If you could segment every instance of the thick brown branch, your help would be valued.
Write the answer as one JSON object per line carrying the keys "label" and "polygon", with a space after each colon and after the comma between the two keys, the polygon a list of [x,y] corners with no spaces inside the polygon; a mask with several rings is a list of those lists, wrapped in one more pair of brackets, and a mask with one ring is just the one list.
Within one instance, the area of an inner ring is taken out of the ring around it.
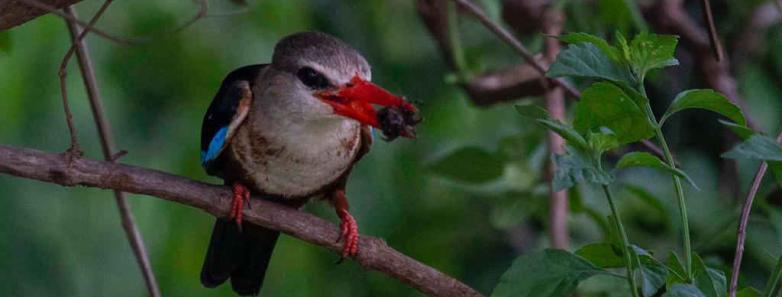
{"label": "thick brown branch", "polygon": [[[473,103],[480,106],[488,106],[493,104],[515,100],[522,97],[531,96],[539,96],[543,94],[544,90],[540,73],[530,64],[522,64],[499,70],[490,71],[472,76],[465,81],[460,82],[460,86],[464,89]],[[452,70],[457,71],[456,60],[449,43],[448,31],[447,0],[418,0],[417,5],[418,12],[449,66]],[[542,63],[542,59],[538,55],[537,60]]]}
{"label": "thick brown branch", "polygon": [[[40,8],[29,6],[22,1],[14,0],[9,0],[7,1],[0,1],[0,31],[22,24],[37,17],[48,13],[49,11]],[[41,2],[58,9],[80,2],[82,0],[38,0]]]}
{"label": "thick brown branch", "polygon": [[[227,187],[206,184],[159,171],[127,165],[84,159],[75,159],[69,164],[62,155],[46,153],[30,149],[16,148],[0,145],[0,173],[68,186],[86,186],[154,196],[198,208],[216,216],[225,216],[229,213],[231,192]],[[359,253],[355,260],[364,267],[382,272],[430,296],[483,296],[470,287],[389,247],[383,240],[371,237],[361,236]],[[283,232],[313,244],[325,247],[334,251],[341,251],[341,245],[334,240],[339,236],[338,228],[325,220],[310,214],[277,204],[259,199],[251,199],[251,207],[244,209],[243,217],[247,222]]]}

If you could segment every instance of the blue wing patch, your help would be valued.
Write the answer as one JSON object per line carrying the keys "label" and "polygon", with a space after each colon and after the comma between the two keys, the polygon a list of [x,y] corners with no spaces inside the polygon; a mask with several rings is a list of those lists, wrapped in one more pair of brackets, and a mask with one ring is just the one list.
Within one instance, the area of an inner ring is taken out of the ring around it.
{"label": "blue wing patch", "polygon": [[207,151],[201,151],[201,162],[204,167],[208,162],[213,160],[219,156],[224,146],[228,129],[227,125],[226,127],[223,127],[217,131],[209,144]]}

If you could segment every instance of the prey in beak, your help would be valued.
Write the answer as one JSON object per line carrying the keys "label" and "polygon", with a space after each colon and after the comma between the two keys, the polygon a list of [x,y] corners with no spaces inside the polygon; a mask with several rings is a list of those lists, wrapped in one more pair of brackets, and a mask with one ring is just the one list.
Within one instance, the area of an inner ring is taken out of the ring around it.
{"label": "prey in beak", "polygon": [[[331,106],[336,114],[354,119],[359,122],[382,130],[385,139],[389,141],[398,137],[415,138],[415,127],[421,120],[418,114],[418,110],[414,105],[378,86],[355,75],[350,82],[334,90],[318,91],[314,95]],[[373,104],[384,107],[379,111],[374,110]]]}

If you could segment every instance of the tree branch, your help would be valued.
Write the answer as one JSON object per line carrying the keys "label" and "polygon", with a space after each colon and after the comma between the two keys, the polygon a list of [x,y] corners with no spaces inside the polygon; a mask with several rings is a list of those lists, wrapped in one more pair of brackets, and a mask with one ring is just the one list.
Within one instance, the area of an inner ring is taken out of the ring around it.
{"label": "tree branch", "polygon": [[[51,12],[48,10],[37,7],[33,7],[20,0],[9,0],[7,1],[0,1],[0,31],[9,29],[15,26],[20,25],[37,17]],[[39,0],[56,9],[59,9],[79,2],[82,0]]]}
{"label": "tree branch", "polygon": [[[77,158],[68,164],[63,155],[47,153],[31,149],[17,148],[0,145],[0,173],[68,186],[83,186],[116,190],[153,196],[201,209],[213,215],[223,217],[229,214],[231,192],[229,188],[195,181],[159,171],[121,164]],[[383,240],[371,237],[361,236],[359,253],[355,259],[363,267],[384,273],[430,296],[446,297],[467,296],[483,296],[466,285],[389,247]],[[322,246],[334,251],[341,251],[341,245],[334,240],[339,236],[338,228],[331,223],[313,215],[261,199],[251,199],[251,207],[244,209],[243,216],[246,222],[277,230],[316,245]]]}
{"label": "tree branch", "polygon": [[[729,286],[729,297],[736,297],[736,293],[738,284],[738,277],[740,273],[740,269],[743,256],[746,234],[747,225],[754,199],[760,187],[762,180],[767,172],[768,164],[767,162],[762,162],[757,170],[750,189],[746,197],[739,220],[739,225],[737,231],[737,240]],[[782,131],[776,138],[777,143],[782,142]]]}
{"label": "tree branch", "polygon": [[[65,66],[75,50],[92,111],[94,121],[100,137],[102,151],[105,159],[112,163],[115,159],[116,152],[110,125],[103,112],[103,106],[88,48],[83,39],[90,30],[79,28],[78,23],[65,19],[72,41],[72,45],[66,54],[60,72],[62,81],[65,76]],[[136,260],[141,270],[150,297],[160,297],[161,295],[143,240],[123,192],[114,190],[114,196],[118,208],[123,229],[128,240]],[[93,25],[113,0],[106,0],[90,21],[89,25]],[[67,14],[77,17],[75,10],[70,5],[64,9]]]}
{"label": "tree branch", "polygon": [[[554,191],[552,179],[557,169],[554,158],[550,158],[549,165],[548,179],[550,195],[549,230],[552,247],[560,249],[567,249],[569,246],[569,240],[567,224],[568,210],[568,194],[567,190]],[[558,86],[550,86],[544,97],[547,109],[552,118],[562,121],[565,121],[565,110],[564,93],[562,88]],[[545,35],[554,36],[561,34],[563,25],[565,21],[565,16],[563,12],[556,8],[551,7],[544,12],[543,28]],[[564,146],[565,142],[563,138],[552,131],[547,131],[549,151],[552,156],[565,154]],[[553,63],[557,56],[560,50],[559,40],[555,38],[546,38],[545,43],[545,58],[549,63]]]}
{"label": "tree branch", "polygon": [[[543,95],[544,90],[540,73],[529,64],[520,64],[503,69],[486,72],[469,77],[459,83],[474,104],[480,106],[488,106],[499,103],[515,100],[522,97]],[[459,70],[457,66],[456,59],[449,43],[448,31],[447,0],[417,0],[417,9],[419,14],[450,68],[455,71]],[[544,63],[541,56],[535,57],[539,62]]]}

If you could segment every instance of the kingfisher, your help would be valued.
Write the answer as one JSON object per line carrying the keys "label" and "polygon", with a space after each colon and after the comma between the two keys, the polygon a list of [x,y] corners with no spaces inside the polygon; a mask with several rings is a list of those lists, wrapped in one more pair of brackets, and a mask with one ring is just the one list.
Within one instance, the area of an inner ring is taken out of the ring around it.
{"label": "kingfisher", "polygon": [[[292,207],[298,208],[315,196],[332,203],[340,220],[341,259],[358,255],[358,226],[349,209],[345,188],[352,167],[367,153],[372,142],[372,128],[380,129],[388,141],[400,136],[414,139],[418,110],[414,105],[371,82],[371,69],[365,58],[356,50],[344,42],[328,34],[317,32],[301,32],[284,37],[275,46],[271,63],[241,67],[227,74],[203,118],[201,137],[201,164],[209,175],[217,176],[232,187],[231,211],[228,217],[216,219],[201,273],[201,282],[206,287],[216,287],[230,279],[233,290],[241,296],[259,294],[279,232],[255,225],[242,225],[242,209],[252,195]],[[382,106],[377,112],[373,105]]]}

